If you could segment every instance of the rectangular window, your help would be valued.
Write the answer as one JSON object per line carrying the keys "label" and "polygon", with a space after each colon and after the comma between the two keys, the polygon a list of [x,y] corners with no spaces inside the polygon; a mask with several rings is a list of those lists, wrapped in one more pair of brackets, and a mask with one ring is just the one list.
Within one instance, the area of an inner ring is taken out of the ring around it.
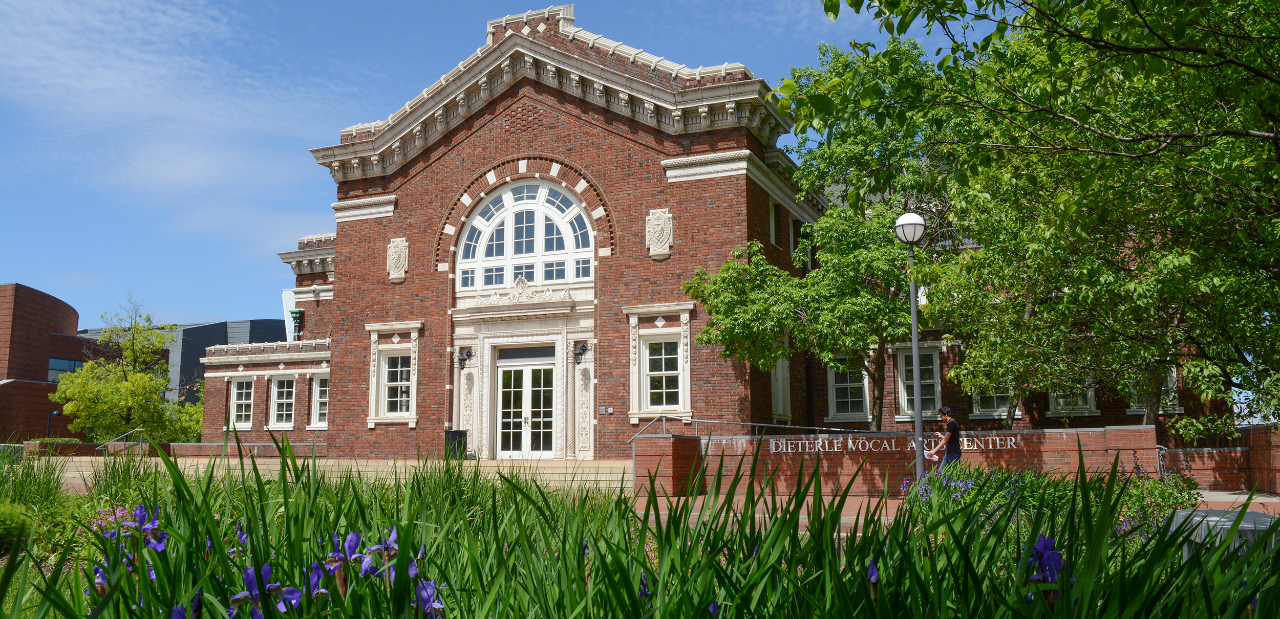
{"label": "rectangular window", "polygon": [[777,245],[777,229],[776,222],[777,220],[776,205],[771,202],[769,205],[768,213],[769,219],[769,239],[772,244]]}
{"label": "rectangular window", "polygon": [[1101,413],[1096,410],[1092,377],[1088,377],[1083,383],[1080,388],[1069,391],[1050,392],[1049,396],[1050,404],[1049,416],[1096,416]]}
{"label": "rectangular window", "polygon": [[513,268],[513,281],[517,280],[522,277],[529,283],[535,283],[535,265],[531,264],[526,265],[515,265]]}
{"label": "rectangular window", "polygon": [[646,355],[645,366],[645,383],[647,387],[647,407],[651,409],[658,408],[680,408],[680,341],[666,341],[664,342],[648,342],[645,348]]}
{"label": "rectangular window", "polygon": [[527,210],[515,212],[513,231],[514,255],[530,254],[534,252],[535,226],[535,211]]}
{"label": "rectangular window", "polygon": [[858,370],[846,372],[832,370],[830,375],[831,403],[830,417],[862,417],[867,415],[867,410],[865,382],[862,372]]}
{"label": "rectangular window", "polygon": [[591,277],[591,259],[578,259],[574,261],[575,279],[585,279]]}
{"label": "rectangular window", "polygon": [[[923,415],[935,415],[939,408],[939,390],[937,366],[937,351],[922,351],[920,355],[921,409]],[[904,416],[913,417],[915,413],[914,374],[915,369],[910,352],[900,355],[900,392],[904,397],[901,408],[905,412]]]}
{"label": "rectangular window", "polygon": [[484,258],[504,257],[505,239],[505,220],[498,223],[491,233],[489,238],[485,245]]}
{"label": "rectangular window", "polygon": [[67,373],[73,372],[83,367],[83,362],[65,359],[49,358],[47,382],[58,383],[60,380],[60,376]]}
{"label": "rectangular window", "polygon": [[772,409],[772,415],[775,422],[790,423],[791,417],[790,385],[791,381],[789,359],[778,359],[771,373]]}
{"label": "rectangular window", "polygon": [[410,411],[411,365],[411,357],[407,355],[387,356],[384,360],[383,410],[385,414],[390,416],[401,415],[408,415]]}
{"label": "rectangular window", "polygon": [[315,387],[315,400],[313,404],[313,425],[322,426],[326,426],[328,421],[329,401],[329,378],[317,378],[314,383]]}
{"label": "rectangular window", "polygon": [[[1179,414],[1185,411],[1179,404],[1177,389],[1177,367],[1170,369],[1166,376],[1161,392],[1160,414]],[[1129,394],[1130,408],[1126,411],[1132,415],[1145,415],[1145,394],[1140,394],[1136,385],[1130,385]]]}
{"label": "rectangular window", "polygon": [[566,279],[566,264],[563,260],[556,262],[549,262],[544,264],[544,281],[556,281]]}
{"label": "rectangular window", "polygon": [[486,286],[502,285],[504,283],[505,267],[485,267],[483,273],[483,285]]}
{"label": "rectangular window", "polygon": [[559,227],[549,216],[544,216],[544,252],[565,251],[565,246],[563,236]]}
{"label": "rectangular window", "polygon": [[294,401],[294,391],[295,383],[294,379],[276,379],[273,397],[273,406],[274,414],[273,425],[280,426],[289,426],[293,425]]}
{"label": "rectangular window", "polygon": [[233,423],[237,428],[246,428],[251,426],[252,420],[253,390],[253,379],[233,381],[232,411]]}
{"label": "rectangular window", "polygon": [[980,412],[1002,412],[1008,409],[1010,401],[1010,397],[1008,393],[996,393],[994,394],[981,394],[977,396],[977,402],[976,409]]}
{"label": "rectangular window", "polygon": [[460,271],[460,286],[464,288],[475,287],[475,269],[464,269]]}

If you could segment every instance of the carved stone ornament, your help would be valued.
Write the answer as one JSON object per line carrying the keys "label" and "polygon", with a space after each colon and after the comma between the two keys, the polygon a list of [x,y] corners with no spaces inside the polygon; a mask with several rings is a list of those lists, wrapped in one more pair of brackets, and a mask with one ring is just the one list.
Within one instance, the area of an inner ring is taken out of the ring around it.
{"label": "carved stone ornament", "polygon": [[673,217],[667,209],[652,209],[646,220],[646,243],[649,248],[649,254],[651,258],[664,258],[669,256],[673,238]]}
{"label": "carved stone ornament", "polygon": [[557,291],[548,289],[538,290],[533,290],[525,278],[521,276],[516,279],[513,292],[504,296],[496,292],[490,297],[481,297],[475,302],[475,306],[490,306],[514,304],[559,301],[565,301],[570,300],[568,289]]}
{"label": "carved stone ornament", "polygon": [[408,244],[405,238],[392,239],[387,248],[387,268],[391,283],[396,283],[403,282],[406,278],[408,259]]}

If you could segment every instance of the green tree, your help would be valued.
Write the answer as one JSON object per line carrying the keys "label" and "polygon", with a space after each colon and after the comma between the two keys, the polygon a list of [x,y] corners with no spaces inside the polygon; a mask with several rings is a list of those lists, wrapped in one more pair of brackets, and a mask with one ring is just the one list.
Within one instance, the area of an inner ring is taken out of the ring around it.
{"label": "green tree", "polygon": [[168,364],[161,352],[173,341],[172,326],[154,324],[150,315],[143,313],[140,304],[131,299],[121,313],[105,314],[101,317],[107,325],[98,341],[108,355],[87,362],[79,370],[61,376],[57,390],[49,399],[64,405],[64,411],[71,419],[70,429],[84,432],[94,441],[110,440],[139,428],[152,440],[178,442],[198,440],[201,410],[194,405],[177,404],[164,398],[169,384]]}
{"label": "green tree", "polygon": [[[910,311],[906,248],[891,232],[898,215],[910,210],[936,221],[944,221],[948,202],[931,189],[929,156],[919,138],[920,127],[879,124],[866,116],[824,126],[821,141],[802,135],[795,150],[802,158],[795,176],[803,191],[829,196],[833,204],[819,221],[807,227],[793,259],[798,272],[812,254],[816,268],[800,276],[767,261],[758,242],[740,249],[714,274],[702,270],[684,286],[687,293],[705,306],[710,317],[697,339],[701,343],[722,345],[724,356],[744,360],[761,369],[769,368],[778,359],[811,352],[826,367],[868,376],[871,389],[867,404],[873,430],[880,430],[889,345],[910,337]],[[888,79],[890,66],[920,55],[915,43],[895,41],[886,55],[873,58],[850,54],[825,46],[820,49],[820,67],[793,70],[790,93],[814,92],[834,77],[856,73],[892,95],[897,83],[923,79],[926,68],[908,72],[899,80]],[[946,245],[948,226],[931,229],[932,245]],[[917,252],[918,261],[930,261],[932,252]]]}
{"label": "green tree", "polygon": [[[1167,367],[1181,365],[1188,384],[1205,397],[1243,399],[1250,412],[1275,417],[1280,401],[1280,326],[1273,318],[1280,303],[1280,200],[1278,196],[1280,93],[1280,6],[1275,1],[1212,3],[1158,0],[1046,1],[1020,0],[851,2],[847,5],[874,17],[886,32],[901,35],[914,23],[950,37],[951,45],[926,77],[890,92],[866,83],[860,72],[830,78],[814,93],[782,84],[780,106],[796,115],[798,131],[825,131],[834,124],[867,117],[882,125],[930,127],[921,138],[946,179],[955,206],[950,220],[984,250],[933,275],[954,298],[950,319],[987,329],[964,334],[972,371],[966,384],[1019,373],[1008,353],[1025,344],[1048,359],[1069,360],[1049,367],[1089,367],[1123,390],[1136,383],[1150,418],[1160,409],[1159,384]],[[1029,377],[1038,382],[1061,383],[1067,379],[1051,370]],[[841,3],[830,0],[823,3],[834,20]],[[871,58],[890,54],[853,43]],[[1017,343],[999,354],[997,343]]]}

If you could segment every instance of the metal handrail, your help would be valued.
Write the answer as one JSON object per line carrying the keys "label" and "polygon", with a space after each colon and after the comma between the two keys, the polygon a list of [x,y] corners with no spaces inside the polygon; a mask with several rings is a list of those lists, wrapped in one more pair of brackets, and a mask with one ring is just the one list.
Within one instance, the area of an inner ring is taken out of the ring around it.
{"label": "metal handrail", "polygon": [[121,440],[135,433],[139,433],[139,438],[136,442],[140,445],[144,443],[143,437],[144,433],[144,428],[135,428],[109,441],[102,443],[95,449],[101,451],[106,449],[108,445],[115,443],[123,443],[127,444],[130,442]]}
{"label": "metal handrail", "polygon": [[715,420],[692,419],[668,416],[657,416],[644,426],[634,435],[625,442],[630,445],[635,439],[643,435],[655,422],[662,421],[662,434],[667,435],[666,423],[667,419],[677,420],[683,423],[693,423],[695,435],[701,436],[697,424],[715,424],[788,429],[795,430],[817,430],[825,432],[864,433],[874,433],[869,430],[860,430],[840,428],[804,426],[759,423],[751,422],[742,422]]}

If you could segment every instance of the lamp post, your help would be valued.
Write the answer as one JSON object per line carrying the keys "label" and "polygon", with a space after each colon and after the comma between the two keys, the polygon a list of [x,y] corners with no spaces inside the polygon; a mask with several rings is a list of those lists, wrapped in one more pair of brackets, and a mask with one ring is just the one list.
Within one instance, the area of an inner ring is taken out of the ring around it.
{"label": "lamp post", "polygon": [[925,469],[923,447],[923,420],[921,402],[920,369],[918,322],[918,299],[916,285],[914,278],[914,247],[923,239],[926,229],[926,224],[922,217],[915,213],[905,213],[895,222],[894,232],[898,239],[908,246],[908,265],[910,281],[911,333],[912,352],[911,359],[913,385],[914,433],[917,482],[923,478]]}
{"label": "lamp post", "polygon": [[51,421],[53,417],[62,415],[61,411],[56,410],[49,413],[47,419],[46,438],[51,437]]}

